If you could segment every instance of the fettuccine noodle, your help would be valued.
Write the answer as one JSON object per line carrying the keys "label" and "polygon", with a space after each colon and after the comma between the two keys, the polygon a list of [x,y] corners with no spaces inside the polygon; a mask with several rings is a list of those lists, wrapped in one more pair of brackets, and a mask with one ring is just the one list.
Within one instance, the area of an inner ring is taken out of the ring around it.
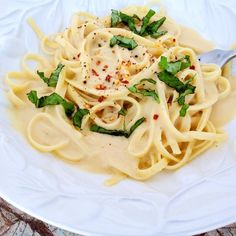
{"label": "fettuccine noodle", "polygon": [[[160,29],[168,32],[158,37],[142,36],[132,31],[122,23],[111,28],[110,17],[98,18],[87,13],[78,13],[73,16],[70,26],[62,32],[49,36],[44,35],[31,18],[29,23],[39,37],[44,55],[38,54],[26,54],[22,61],[22,70],[18,72],[9,72],[6,79],[9,89],[8,97],[14,106],[13,114],[19,121],[31,145],[42,152],[51,152],[70,162],[78,162],[87,169],[103,171],[113,174],[114,178],[107,182],[111,185],[126,176],[139,180],[146,180],[164,170],[174,170],[181,167],[206,150],[214,144],[225,140],[226,136],[210,119],[214,105],[219,101],[226,98],[231,93],[231,86],[228,80],[223,76],[220,68],[214,64],[202,64],[198,61],[196,51],[185,43],[181,43],[182,28],[168,17]],[[192,64],[174,74],[182,83],[186,83],[191,78],[191,88],[195,88],[194,92],[187,94],[185,98],[185,104],[189,106],[184,115],[180,115],[182,106],[177,102],[180,93],[157,77],[163,69],[159,66],[162,56],[170,62],[175,62],[187,56]],[[35,108],[27,95],[32,91],[37,91],[38,98],[56,93],[69,102],[74,104],[76,108],[88,111],[82,118],[80,127],[73,125],[72,119],[73,115],[67,117],[62,105],[50,105],[39,108]],[[130,135],[122,136],[111,135],[91,131],[91,125],[114,131],[129,131],[140,118],[144,118]],[[120,45],[110,46],[110,41],[114,35],[132,39],[139,45],[131,50]],[[44,72],[45,77],[49,77],[60,63],[64,66],[61,70],[55,87],[50,87],[42,80],[37,72]],[[121,11],[130,16],[137,15],[142,19],[149,11],[144,7],[129,7]],[[132,85],[141,90],[145,86],[149,86],[159,99],[129,90]],[[164,17],[163,13],[157,13],[151,18],[152,22]],[[153,84],[146,82],[140,85],[140,80],[145,78],[154,80]],[[137,28],[142,26],[137,18]],[[35,67],[29,65],[34,61]],[[121,114],[122,108],[125,114]]]}

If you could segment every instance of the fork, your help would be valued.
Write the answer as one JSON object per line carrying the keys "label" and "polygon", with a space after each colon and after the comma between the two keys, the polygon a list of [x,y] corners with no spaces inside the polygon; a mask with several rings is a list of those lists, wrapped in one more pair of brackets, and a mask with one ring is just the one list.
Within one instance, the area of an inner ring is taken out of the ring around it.
{"label": "fork", "polygon": [[226,50],[216,49],[211,51],[210,51],[206,53],[199,55],[198,58],[201,63],[212,63],[216,64],[221,67],[222,67],[228,62],[234,58],[236,57],[236,50]]}

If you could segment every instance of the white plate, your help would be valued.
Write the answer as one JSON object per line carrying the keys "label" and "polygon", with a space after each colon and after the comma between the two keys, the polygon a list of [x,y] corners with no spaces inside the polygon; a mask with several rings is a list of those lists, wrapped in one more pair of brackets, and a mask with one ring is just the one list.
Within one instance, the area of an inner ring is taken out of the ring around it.
{"label": "white plate", "polygon": [[[22,136],[15,131],[10,124],[6,109],[9,105],[1,88],[0,102],[0,195],[8,201],[22,210],[40,219],[62,228],[78,233],[90,235],[136,235],[163,235],[189,235],[213,229],[236,221],[236,121],[230,123],[226,128],[229,135],[229,140],[219,147],[210,150],[180,170],[173,172],[165,172],[146,182],[138,182],[131,180],[126,180],[110,189],[102,185],[107,176],[93,174],[81,171],[77,166],[71,166],[49,155],[42,154],[33,149]],[[145,1],[139,0],[114,1],[108,0],[72,0],[68,1],[56,0],[0,0],[1,5],[0,18],[0,74],[1,78],[8,70],[19,69],[19,60],[26,51],[38,51],[38,43],[37,38],[26,23],[27,17],[32,16],[43,30],[47,33],[52,33],[65,28],[72,13],[79,10],[89,11],[99,15],[110,14],[110,8],[117,9],[130,3],[141,4]],[[214,41],[218,47],[229,48],[236,40],[236,1],[232,0],[218,1],[208,0],[188,1],[165,0],[164,4],[169,14],[179,22],[197,29],[207,38]]]}

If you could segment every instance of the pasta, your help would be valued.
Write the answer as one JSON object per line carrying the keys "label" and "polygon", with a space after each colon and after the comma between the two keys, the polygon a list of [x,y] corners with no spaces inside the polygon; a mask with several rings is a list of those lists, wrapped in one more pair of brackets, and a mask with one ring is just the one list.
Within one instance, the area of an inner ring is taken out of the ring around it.
{"label": "pasta", "polygon": [[[32,19],[28,21],[39,38],[43,54],[26,54],[22,61],[22,70],[18,72],[8,72],[6,79],[9,88],[8,97],[14,106],[13,113],[32,146],[42,152],[51,152],[68,161],[79,164],[86,169],[110,173],[115,177],[106,182],[112,185],[126,176],[139,180],[146,180],[164,170],[175,170],[186,164],[213,145],[222,141],[226,138],[226,134],[216,126],[211,117],[214,106],[220,100],[224,100],[231,92],[230,81],[223,76],[220,68],[214,64],[202,64],[198,61],[196,49],[185,41],[181,43],[182,28],[170,18],[143,7],[129,7],[121,11],[113,10],[111,17],[98,18],[87,13],[78,13],[73,16],[70,26],[62,32],[49,36],[43,35]],[[35,66],[30,65],[33,61]]]}

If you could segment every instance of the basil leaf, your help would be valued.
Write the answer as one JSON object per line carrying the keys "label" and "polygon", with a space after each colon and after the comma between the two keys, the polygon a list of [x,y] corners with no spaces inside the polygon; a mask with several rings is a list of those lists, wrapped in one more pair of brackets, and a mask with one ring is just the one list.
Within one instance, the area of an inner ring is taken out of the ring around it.
{"label": "basil leaf", "polygon": [[38,98],[37,93],[37,91],[33,90],[27,94],[29,100],[34,104],[36,108],[40,108],[49,105],[62,105],[64,109],[67,116],[70,117],[73,113],[75,109],[74,103],[68,102],[64,99],[58,94],[56,93],[52,93],[52,94],[48,96],[44,96],[40,98]]}
{"label": "basil leaf", "polygon": [[95,124],[94,124],[90,127],[90,131],[104,134],[115,136],[125,136],[125,137],[129,134],[126,131],[122,130],[112,130],[106,129]]}
{"label": "basil leaf", "polygon": [[124,13],[120,12],[120,13],[119,15],[122,22],[123,23],[128,26],[131,31],[137,34],[138,33],[135,25],[135,21],[134,18]]}
{"label": "basil leaf", "polygon": [[134,130],[138,128],[145,120],[145,118],[143,117],[141,118],[135,122],[135,124],[131,126],[129,133],[129,134],[128,138],[134,131]]}
{"label": "basil leaf", "polygon": [[174,62],[168,62],[166,57],[162,56],[161,55],[161,59],[159,63],[160,64],[158,64],[161,69],[165,70],[174,75],[180,71],[187,68],[191,65],[190,58],[188,55]]}
{"label": "basil leaf", "polygon": [[131,50],[137,47],[138,45],[134,39],[129,38],[121,36],[113,36],[110,41],[110,47],[114,47],[116,44],[120,46],[128,49]]}
{"label": "basil leaf", "polygon": [[159,103],[160,101],[159,102],[159,97],[155,90],[145,89],[138,89],[137,86],[146,81],[153,84],[156,84],[156,81],[152,79],[149,79],[145,78],[141,80],[140,81],[140,82],[128,88],[129,91],[133,93],[138,93],[143,95],[144,96],[149,96],[151,97]]}
{"label": "basil leaf", "polygon": [[152,90],[142,89],[140,90],[138,90],[137,93],[142,94],[144,96],[150,96],[151,97],[159,103],[160,102],[158,94],[154,91],[156,90]]}
{"label": "basil leaf", "polygon": [[134,18],[138,20],[139,21],[141,21],[140,17],[136,14],[134,14],[133,17]]}
{"label": "basil leaf", "polygon": [[90,131],[104,134],[115,136],[123,136],[127,138],[131,137],[130,136],[134,131],[136,129],[145,121],[145,118],[143,117],[141,118],[135,122],[135,124],[131,126],[130,130],[129,131],[123,130],[110,130],[99,126],[95,124],[94,124],[90,127]]}
{"label": "basil leaf", "polygon": [[44,72],[41,72],[37,71],[37,73],[42,80],[50,87],[56,87],[58,80],[60,74],[62,69],[63,69],[64,65],[63,66],[60,62],[57,67],[51,74],[49,78],[45,77]]}
{"label": "basil leaf", "polygon": [[118,113],[120,115],[125,116],[127,114],[127,110],[125,108],[121,108]]}
{"label": "basil leaf", "polygon": [[139,83],[145,82],[146,81],[153,84],[156,84],[156,81],[152,79],[148,78],[143,78],[145,79],[141,79]]}
{"label": "basil leaf", "polygon": [[160,31],[158,32],[157,32],[150,34],[151,37],[156,39],[166,34],[168,31]]}
{"label": "basil leaf", "polygon": [[185,69],[191,66],[190,57],[191,56],[187,55],[186,56],[180,59],[181,63],[181,70]]}
{"label": "basil leaf", "polygon": [[156,33],[161,26],[162,26],[166,19],[166,17],[162,17],[162,18],[158,20],[153,22],[146,27],[146,32],[151,35]]}
{"label": "basil leaf", "polygon": [[149,11],[143,19],[142,21],[142,25],[139,33],[140,35],[144,35],[143,34],[145,31],[152,16],[155,15],[155,10],[154,12],[151,8]]}
{"label": "basil leaf", "polygon": [[180,112],[179,113],[181,117],[184,117],[185,116],[187,111],[189,107],[189,105],[188,104],[184,104],[181,108]]}
{"label": "basil leaf", "polygon": [[73,123],[73,125],[78,127],[81,128],[82,122],[83,117],[91,113],[89,111],[88,109],[78,109],[74,115],[72,119]]}
{"label": "basil leaf", "polygon": [[117,26],[117,23],[118,25],[121,21],[121,19],[119,15],[119,11],[115,10],[112,9],[111,12],[112,10],[111,19],[111,27],[113,27]]}
{"label": "basil leaf", "polygon": [[194,89],[189,89],[185,90],[185,92],[180,94],[178,98],[177,99],[178,104],[180,105],[184,105],[185,101],[185,97],[190,94],[193,94],[195,90],[195,86]]}
{"label": "basil leaf", "polygon": [[170,87],[175,89],[177,92],[181,93],[185,91],[186,90],[185,88],[185,84],[178,79],[177,77],[165,70],[158,73],[158,78],[163,82]]}

